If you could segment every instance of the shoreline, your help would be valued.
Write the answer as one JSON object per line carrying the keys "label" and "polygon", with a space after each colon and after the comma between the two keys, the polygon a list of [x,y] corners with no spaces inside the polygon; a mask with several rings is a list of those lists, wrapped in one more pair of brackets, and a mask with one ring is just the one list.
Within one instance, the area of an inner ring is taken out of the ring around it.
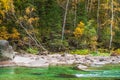
{"label": "shoreline", "polygon": [[36,55],[28,54],[25,54],[21,55],[16,55],[14,59],[13,60],[3,61],[0,62],[0,67],[10,67],[14,66],[25,67],[47,67],[51,66],[64,65],[71,65],[75,64],[75,66],[79,69],[85,69],[89,67],[93,67],[102,66],[108,64],[120,64],[120,56],[98,56],[84,55],[80,55],[74,54],[76,55],[68,54],[63,55],[61,54],[57,54],[41,55]]}

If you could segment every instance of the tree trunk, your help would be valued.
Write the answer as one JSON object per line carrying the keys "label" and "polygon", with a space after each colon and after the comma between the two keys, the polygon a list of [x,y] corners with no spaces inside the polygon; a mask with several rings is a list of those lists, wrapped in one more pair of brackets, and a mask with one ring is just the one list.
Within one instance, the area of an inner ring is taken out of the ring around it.
{"label": "tree trunk", "polygon": [[100,22],[99,18],[100,14],[100,0],[98,0],[98,4],[97,13],[97,35],[99,40],[100,34],[99,32],[101,31],[99,31],[100,27]]}
{"label": "tree trunk", "polygon": [[74,27],[76,27],[76,23],[77,15],[77,0],[74,0],[75,5],[74,10]]}
{"label": "tree trunk", "polygon": [[87,6],[86,4],[87,14],[89,11],[89,2],[91,1],[87,0]]}
{"label": "tree trunk", "polygon": [[111,15],[111,19],[110,32],[110,39],[109,48],[111,51],[112,46],[113,34],[112,35],[113,31],[113,22],[114,18],[113,7],[113,0],[112,0],[111,5],[111,10],[112,14]]}
{"label": "tree trunk", "polygon": [[90,0],[90,4],[89,13],[91,13],[92,9],[93,2],[92,1],[94,0]]}
{"label": "tree trunk", "polygon": [[67,12],[68,10],[69,0],[67,0],[65,11],[63,24],[62,31],[62,41],[64,38],[64,33],[66,22]]}
{"label": "tree trunk", "polygon": [[[98,4],[97,11],[97,42],[99,38],[100,40],[99,36],[100,38],[100,32],[99,34],[100,30],[99,32],[100,28],[100,23],[99,19],[100,11],[100,0],[98,0]],[[96,51],[98,54],[97,45],[96,47]]]}

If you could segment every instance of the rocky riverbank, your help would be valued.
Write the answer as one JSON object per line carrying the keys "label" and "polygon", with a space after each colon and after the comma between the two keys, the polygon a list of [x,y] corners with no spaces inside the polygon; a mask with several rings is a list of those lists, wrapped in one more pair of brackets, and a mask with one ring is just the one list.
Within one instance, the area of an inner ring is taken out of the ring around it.
{"label": "rocky riverbank", "polygon": [[78,69],[82,69],[92,66],[101,66],[107,64],[119,64],[120,62],[120,56],[98,56],[82,55],[78,55],[74,54],[76,55],[67,54],[63,55],[59,54],[41,55],[34,55],[28,54],[25,54],[21,55],[16,55],[14,59],[13,60],[5,61],[0,62],[0,66],[2,67],[7,66],[18,66],[33,67],[45,67],[57,65],[70,65],[75,64]]}

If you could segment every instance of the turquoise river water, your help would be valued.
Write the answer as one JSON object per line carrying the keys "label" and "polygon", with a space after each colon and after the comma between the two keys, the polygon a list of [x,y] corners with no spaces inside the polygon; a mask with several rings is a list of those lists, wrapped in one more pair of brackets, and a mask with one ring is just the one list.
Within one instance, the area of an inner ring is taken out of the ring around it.
{"label": "turquoise river water", "polygon": [[72,66],[51,66],[47,68],[35,68],[19,67],[1,67],[0,70],[0,80],[120,80],[120,64],[114,64],[112,65],[108,65],[100,67],[91,67],[85,70],[79,70],[75,68]]}

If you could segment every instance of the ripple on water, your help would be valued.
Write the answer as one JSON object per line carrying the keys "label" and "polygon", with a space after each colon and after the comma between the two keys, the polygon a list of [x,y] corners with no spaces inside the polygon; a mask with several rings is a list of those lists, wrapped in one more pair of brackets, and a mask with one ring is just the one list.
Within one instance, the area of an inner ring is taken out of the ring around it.
{"label": "ripple on water", "polygon": [[80,73],[82,74],[75,74],[76,77],[120,77],[120,70],[100,70],[96,71],[89,71],[88,73],[84,74]]}

